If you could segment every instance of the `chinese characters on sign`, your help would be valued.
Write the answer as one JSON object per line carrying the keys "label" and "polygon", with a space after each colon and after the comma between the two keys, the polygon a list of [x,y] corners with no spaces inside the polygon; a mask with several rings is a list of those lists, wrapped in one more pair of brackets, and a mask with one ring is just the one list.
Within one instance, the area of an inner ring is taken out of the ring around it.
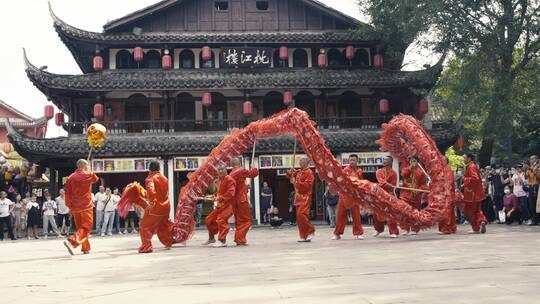
{"label": "chinese characters on sign", "polygon": [[269,67],[271,62],[272,54],[272,48],[249,48],[241,47],[239,48],[222,48],[220,65],[225,68],[246,67]]}

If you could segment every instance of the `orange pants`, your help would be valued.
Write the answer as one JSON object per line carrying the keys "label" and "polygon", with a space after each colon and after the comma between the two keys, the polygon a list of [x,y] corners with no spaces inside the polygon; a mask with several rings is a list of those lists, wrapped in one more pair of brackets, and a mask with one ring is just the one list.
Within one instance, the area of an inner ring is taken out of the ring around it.
{"label": "orange pants", "polygon": [[92,230],[93,222],[93,210],[94,209],[90,208],[85,210],[79,211],[72,211],[73,220],[77,229],[74,235],[71,235],[68,240],[74,248],[75,248],[82,244],[81,250],[84,252],[89,252],[91,248],[88,238]]}
{"label": "orange pants", "polygon": [[[418,210],[422,209],[421,208],[421,203],[420,201],[416,202],[407,200],[403,200],[414,208]],[[411,231],[411,227],[407,224],[404,223],[400,223],[400,228],[408,232]],[[415,232],[419,232],[419,228],[412,228],[412,231]]]}
{"label": "orange pants", "polygon": [[446,234],[450,234],[458,232],[457,231],[456,219],[455,214],[455,207],[453,203],[452,202],[450,207],[449,205],[449,209],[447,213],[444,218],[443,218],[439,224],[439,232]]}
{"label": "orange pants", "polygon": [[207,216],[205,220],[205,224],[207,227],[210,239],[214,238],[217,233],[218,235],[218,240],[225,242],[229,229],[228,219],[232,216],[233,213],[231,204],[225,206],[217,207],[210,212]]}
{"label": "orange pants", "polygon": [[482,202],[480,201],[478,202],[466,202],[463,210],[468,220],[472,227],[473,231],[477,232],[480,230],[480,226],[482,222],[487,223],[487,220],[484,215],[482,211],[481,206]]}
{"label": "orange pants", "polygon": [[159,240],[163,245],[167,248],[171,247],[173,242],[171,228],[172,230],[172,223],[169,219],[169,215],[151,215],[148,210],[143,217],[140,223],[140,227],[139,231],[141,240],[141,245],[139,248],[139,253],[148,253],[153,251],[151,239],[156,232]]}
{"label": "orange pants", "polygon": [[[377,215],[373,214],[373,224],[374,228],[377,232],[382,233],[384,230],[385,225],[385,221],[384,219],[380,219]],[[397,222],[396,222],[392,220],[387,220],[387,222],[390,235],[391,234],[399,235],[399,230],[397,226]]]}
{"label": "orange pants", "polygon": [[[343,235],[346,226],[348,221],[347,209],[342,203],[338,203],[336,215],[336,226],[334,231],[334,235],[338,235],[339,236]],[[360,208],[357,204],[351,208],[352,219],[353,223],[353,230],[352,228],[353,235],[358,236],[363,235],[364,232],[361,221]]]}
{"label": "orange pants", "polygon": [[251,227],[253,221],[252,219],[251,210],[250,206],[248,202],[242,202],[235,205],[234,212],[236,228],[234,239],[235,243],[240,244],[247,244],[247,239],[246,237],[250,227]]}
{"label": "orange pants", "polygon": [[308,204],[300,205],[296,205],[296,216],[297,224],[299,232],[299,235],[301,239],[306,239],[307,237],[315,232],[315,228],[310,222],[309,215],[310,217],[310,211],[311,205],[309,202]]}

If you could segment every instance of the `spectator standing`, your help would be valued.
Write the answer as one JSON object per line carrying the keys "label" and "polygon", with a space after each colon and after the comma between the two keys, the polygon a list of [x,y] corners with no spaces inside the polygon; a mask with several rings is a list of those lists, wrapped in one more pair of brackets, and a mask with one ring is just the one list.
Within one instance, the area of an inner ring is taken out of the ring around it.
{"label": "spectator standing", "polygon": [[522,218],[526,224],[532,224],[530,213],[528,209],[528,200],[527,193],[524,189],[525,184],[526,180],[525,173],[523,172],[523,168],[521,164],[517,164],[515,167],[515,172],[512,177],[513,191],[514,195],[516,196],[518,200],[520,205],[520,209]]}
{"label": "spectator standing", "polygon": [[34,239],[38,239],[38,232],[37,234],[40,214],[40,207],[38,202],[37,201],[37,196],[34,194],[32,194],[29,202],[26,204],[27,216],[26,223],[27,221],[27,237],[29,240],[31,236],[30,231],[32,231]]}
{"label": "spectator standing", "polygon": [[65,193],[64,189],[60,189],[59,192],[59,196],[55,199],[57,206],[58,210],[57,217],[57,226],[59,227],[61,235],[62,234],[66,234],[66,236],[69,232],[70,226],[70,211],[65,202]]}
{"label": "spectator standing", "polygon": [[13,216],[13,222],[14,234],[16,238],[22,238],[22,232],[24,228],[25,216],[25,206],[22,200],[21,194],[17,194],[15,200],[13,207],[12,218]]}
{"label": "spectator standing", "polygon": [[504,204],[503,210],[505,213],[505,221],[507,225],[511,225],[516,220],[521,226],[522,220],[520,212],[520,205],[517,197],[511,191],[509,186],[506,186],[504,190],[503,204]]}
{"label": "spectator standing", "polygon": [[263,182],[263,187],[261,191],[261,205],[262,223],[268,223],[270,217],[269,210],[272,206],[273,202],[273,192],[271,186],[270,188],[267,181]]}
{"label": "spectator standing", "polygon": [[100,234],[105,232],[101,230],[102,226],[104,217],[104,211],[106,200],[110,199],[110,195],[109,197],[105,192],[105,187],[101,185],[100,187],[99,185],[99,192],[94,195],[94,201],[96,205],[96,217],[95,224],[96,234]]}
{"label": "spectator standing", "polygon": [[54,231],[57,235],[57,238],[61,236],[56,224],[55,216],[57,208],[56,202],[52,199],[50,194],[47,194],[45,198],[46,199],[43,205],[42,212],[43,210],[43,230],[44,238],[48,238],[48,229],[50,223]]}
{"label": "spectator standing", "polygon": [[16,240],[12,230],[11,217],[11,213],[14,207],[14,203],[7,198],[7,194],[5,191],[1,191],[0,194],[0,241],[3,241],[4,237],[4,225],[8,226],[7,227],[8,234],[11,240]]}
{"label": "spectator standing", "polygon": [[334,191],[330,191],[330,190],[329,186],[325,194],[326,201],[327,205],[327,209],[328,217],[330,224],[330,228],[335,228],[336,224],[336,208],[339,200],[339,196],[337,192],[331,193]]}
{"label": "spectator standing", "polygon": [[540,210],[537,209],[537,203],[539,187],[540,171],[540,161],[536,155],[532,155],[529,159],[529,162],[526,174],[529,186],[529,207],[531,214],[532,225],[538,225],[540,221]]}
{"label": "spectator standing", "polygon": [[116,208],[117,205],[120,199],[119,189],[116,186],[113,190],[113,196],[117,196],[118,200],[115,205],[114,220],[115,227],[117,235],[118,234],[123,234],[121,229],[120,222],[120,216],[118,211]]}
{"label": "spectator standing", "polygon": [[296,208],[294,204],[295,193],[294,189],[290,194],[288,198],[289,206],[290,223],[291,227],[292,225],[296,225]]}
{"label": "spectator standing", "polygon": [[503,198],[505,194],[504,191],[505,187],[511,184],[511,180],[505,169],[501,165],[501,167],[495,170],[495,174],[491,176],[491,180],[493,187],[493,198],[495,206],[498,212],[497,216],[499,223],[502,223],[501,218],[504,216],[500,213],[503,213]]}
{"label": "spectator standing", "polygon": [[103,224],[101,230],[101,236],[105,236],[105,232],[108,236],[112,236],[112,231],[114,220],[114,215],[116,207],[120,199],[119,195],[113,195],[110,188],[106,188],[106,194],[108,198],[105,203],[104,212],[104,219]]}
{"label": "spectator standing", "polygon": [[137,219],[137,212],[136,212],[134,204],[130,206],[130,208],[126,217],[125,221],[125,225],[124,234],[127,234],[128,232],[128,226],[131,226],[131,231],[128,233],[136,233],[138,232],[135,226],[135,222]]}

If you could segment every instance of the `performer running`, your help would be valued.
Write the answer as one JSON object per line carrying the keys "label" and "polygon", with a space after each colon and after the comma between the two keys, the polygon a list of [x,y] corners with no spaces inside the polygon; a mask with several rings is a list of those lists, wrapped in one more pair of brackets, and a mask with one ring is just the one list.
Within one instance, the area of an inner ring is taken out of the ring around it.
{"label": "performer running", "polygon": [[[383,168],[378,169],[376,172],[376,177],[380,187],[382,187],[386,192],[391,194],[395,194],[394,190],[397,185],[397,174],[392,168],[393,159],[392,156],[386,156],[383,161]],[[373,224],[376,231],[373,235],[375,237],[379,236],[384,230],[385,219],[374,214],[373,219]],[[390,235],[391,238],[396,238],[399,234],[399,230],[395,221],[389,219],[387,222]]]}
{"label": "performer running", "polygon": [[[455,211],[456,206],[455,185],[455,177],[451,169],[448,172],[448,177],[452,182],[452,186],[450,190],[453,197],[450,204],[448,208],[448,212],[439,224],[439,234],[456,234],[457,230]],[[447,166],[449,166],[449,160],[447,157],[446,160]]]}
{"label": "performer running", "polygon": [[300,169],[292,171],[292,169],[287,172],[287,176],[292,184],[294,185],[295,193],[294,204],[296,207],[296,216],[300,239],[297,242],[310,242],[315,232],[315,228],[310,222],[309,218],[311,205],[314,179],[314,174],[308,166],[309,160],[305,157],[300,160]]}
{"label": "performer running", "polygon": [[[206,218],[205,222],[209,235],[209,239],[201,245],[208,245],[213,244],[213,247],[226,247],[226,238],[229,231],[229,227],[228,220],[233,213],[232,209],[234,204],[236,189],[236,183],[234,179],[227,174],[227,169],[225,165],[218,166],[218,190],[216,196],[217,205]],[[218,241],[217,243],[214,236],[218,233]]]}
{"label": "performer running", "polygon": [[91,247],[88,238],[92,230],[93,220],[92,184],[96,183],[99,179],[97,175],[89,170],[87,161],[83,159],[77,160],[77,170],[69,176],[64,188],[65,190],[65,198],[66,206],[70,209],[77,231],[66,240],[65,239],[64,244],[70,254],[74,254],[73,249],[81,245],[83,254],[89,254]]}
{"label": "performer running", "polygon": [[[425,174],[419,166],[419,159],[415,156],[411,156],[409,159],[409,166],[404,166],[401,171],[401,175],[403,178],[403,187],[416,189],[427,190],[428,188]],[[401,191],[400,198],[419,211],[421,208],[421,204],[422,192],[411,190],[402,189]],[[407,235],[411,232],[411,228],[408,224],[401,223],[400,225],[401,229],[405,231],[402,235]],[[412,228],[412,234],[416,235],[420,229],[416,228]]]}
{"label": "performer running", "polygon": [[156,232],[159,240],[164,245],[166,249],[170,249],[173,242],[171,231],[172,227],[172,223],[169,219],[170,207],[170,203],[168,195],[168,179],[161,174],[159,161],[150,161],[149,168],[150,171],[145,181],[148,205],[146,206],[144,215],[140,223],[140,227],[139,231],[141,240],[141,245],[139,248],[139,253],[149,253],[153,251],[151,239]]}
{"label": "performer running", "polygon": [[463,155],[466,167],[465,168],[465,172],[463,178],[463,200],[465,203],[464,212],[468,220],[472,227],[472,230],[468,233],[485,233],[487,220],[482,212],[481,205],[485,196],[482,184],[481,176],[478,167],[474,162],[474,156],[468,152]]}
{"label": "performer running", "polygon": [[[343,234],[348,221],[347,210],[351,209],[353,225],[352,233],[353,232],[354,239],[363,240],[363,229],[361,221],[360,207],[352,196],[345,193],[339,193],[339,200],[337,208],[336,221],[336,226],[333,234],[332,240],[339,240]],[[346,166],[343,171],[346,175],[350,176],[351,180],[355,181],[363,179],[363,171],[357,166],[358,162],[358,156],[354,154],[351,154],[348,159],[349,165]]]}
{"label": "performer running", "polygon": [[235,181],[236,186],[236,190],[233,208],[233,212],[236,225],[234,240],[238,247],[247,245],[247,239],[246,237],[252,222],[251,206],[247,198],[248,188],[246,182],[246,178],[253,178],[259,175],[258,168],[253,168],[249,170],[241,167],[241,162],[240,158],[233,158],[231,163],[232,163],[233,168],[230,175]]}

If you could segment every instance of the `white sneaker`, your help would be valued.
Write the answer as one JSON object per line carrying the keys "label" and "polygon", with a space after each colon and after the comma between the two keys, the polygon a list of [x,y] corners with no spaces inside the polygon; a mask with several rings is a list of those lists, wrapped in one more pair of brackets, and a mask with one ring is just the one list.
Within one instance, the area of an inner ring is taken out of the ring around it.
{"label": "white sneaker", "polygon": [[206,246],[216,243],[216,240],[209,240],[211,239],[208,240],[201,244],[201,246]]}
{"label": "white sneaker", "polygon": [[307,241],[311,241],[314,236],[314,234],[309,234],[311,235],[308,235],[306,239]]}
{"label": "white sneaker", "polygon": [[47,239],[48,237],[48,235],[46,233],[44,236],[44,239]]}
{"label": "white sneaker", "polygon": [[413,232],[410,234],[414,236],[418,235],[418,232]]}
{"label": "white sneaker", "polygon": [[468,230],[467,234],[478,234],[481,232],[479,231],[471,231],[473,230],[469,231]]}
{"label": "white sneaker", "polygon": [[121,231],[119,231],[118,234],[121,235],[124,233]]}
{"label": "white sneaker", "polygon": [[217,241],[219,242],[215,242],[212,246],[214,248],[216,248],[227,247],[226,243],[221,241]]}
{"label": "white sneaker", "polygon": [[331,239],[332,240],[339,240],[342,238],[338,235],[333,235]]}
{"label": "white sneaker", "polygon": [[377,237],[382,233],[380,232],[376,231],[373,233],[373,237]]}
{"label": "white sneaker", "polygon": [[106,236],[112,236],[112,233],[110,232],[106,234],[108,235]]}
{"label": "white sneaker", "polygon": [[100,236],[103,237],[106,235],[103,233],[101,233]]}
{"label": "white sneaker", "polygon": [[302,243],[305,242],[309,242],[312,240],[310,239],[305,238],[307,239],[302,239],[302,238],[297,241],[298,242]]}
{"label": "white sneaker", "polygon": [[403,236],[408,236],[409,235],[409,231],[405,231],[403,232],[402,233]]}
{"label": "white sneaker", "polygon": [[66,248],[71,256],[75,255],[74,254],[73,249],[71,244],[68,240],[64,240],[64,242],[63,243]]}
{"label": "white sneaker", "polygon": [[354,239],[359,240],[364,240],[364,237],[362,235],[358,235],[354,237],[356,238]]}
{"label": "white sneaker", "polygon": [[395,234],[390,234],[390,238],[396,238],[399,237]]}

